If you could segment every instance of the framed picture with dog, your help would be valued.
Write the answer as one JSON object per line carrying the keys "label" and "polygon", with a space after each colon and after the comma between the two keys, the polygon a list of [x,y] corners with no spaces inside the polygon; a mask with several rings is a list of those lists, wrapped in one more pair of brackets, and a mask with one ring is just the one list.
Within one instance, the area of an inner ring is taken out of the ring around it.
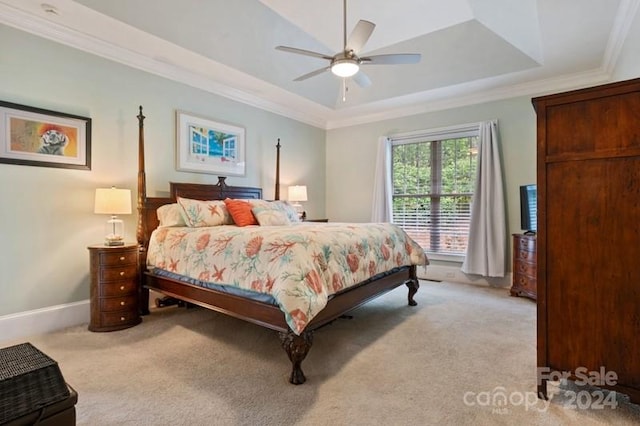
{"label": "framed picture with dog", "polygon": [[0,163],[91,170],[91,118],[22,105],[0,101]]}

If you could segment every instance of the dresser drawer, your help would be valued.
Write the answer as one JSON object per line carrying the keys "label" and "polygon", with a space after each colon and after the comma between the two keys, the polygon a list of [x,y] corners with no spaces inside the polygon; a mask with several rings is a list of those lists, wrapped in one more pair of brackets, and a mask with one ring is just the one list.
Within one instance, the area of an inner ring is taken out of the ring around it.
{"label": "dresser drawer", "polygon": [[515,273],[513,282],[513,286],[521,290],[527,291],[533,293],[537,293],[537,284],[535,278],[524,275],[517,273]]}
{"label": "dresser drawer", "polygon": [[139,323],[139,316],[137,310],[128,310],[130,311],[108,312],[104,312],[100,313],[100,323],[102,327],[113,327],[135,323]]}
{"label": "dresser drawer", "polygon": [[99,288],[101,298],[102,297],[114,297],[124,296],[132,294],[137,294],[137,283],[136,279],[129,279],[115,282],[103,283]]}
{"label": "dresser drawer", "polygon": [[102,266],[132,265],[137,265],[138,259],[138,253],[137,249],[117,252],[112,252],[100,253],[99,257],[99,261]]}
{"label": "dresser drawer", "polygon": [[515,254],[516,259],[522,261],[533,263],[537,262],[536,261],[536,252],[526,251],[522,250],[518,250]]}
{"label": "dresser drawer", "polygon": [[100,310],[103,312],[108,312],[125,310],[132,309],[137,309],[137,295],[128,295],[130,296],[118,297],[112,297],[100,298]]}
{"label": "dresser drawer", "polygon": [[104,281],[129,280],[134,278],[137,276],[138,272],[136,265],[122,265],[122,267],[107,267],[101,268],[100,273],[100,280]]}
{"label": "dresser drawer", "polygon": [[514,250],[522,250],[530,252],[535,252],[536,250],[536,241],[535,237],[530,237],[520,236],[522,237],[517,238],[517,243],[515,247],[514,246]]}
{"label": "dresser drawer", "polygon": [[518,260],[514,265],[514,271],[512,272],[535,278],[537,277],[537,271],[536,264],[523,261],[524,260]]}

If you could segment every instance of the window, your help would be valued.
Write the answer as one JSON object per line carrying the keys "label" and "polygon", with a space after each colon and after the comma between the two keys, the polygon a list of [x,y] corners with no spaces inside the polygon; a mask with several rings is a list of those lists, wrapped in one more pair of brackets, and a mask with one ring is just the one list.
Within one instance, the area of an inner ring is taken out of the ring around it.
{"label": "window", "polygon": [[235,135],[227,137],[223,141],[223,157],[230,160],[234,160],[236,156],[236,137]]}
{"label": "window", "polygon": [[392,189],[393,222],[401,227],[430,254],[438,254],[450,256],[465,256],[470,224],[471,206],[476,176],[478,137],[478,125],[472,125],[417,133],[392,137]]}

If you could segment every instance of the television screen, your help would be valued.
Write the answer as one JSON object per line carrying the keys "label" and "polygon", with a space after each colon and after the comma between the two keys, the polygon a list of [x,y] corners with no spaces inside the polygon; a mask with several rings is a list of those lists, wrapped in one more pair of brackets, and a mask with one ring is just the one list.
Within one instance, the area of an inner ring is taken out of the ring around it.
{"label": "television screen", "polygon": [[535,233],[537,230],[537,189],[535,184],[528,185],[524,185],[520,187],[521,229],[526,231],[528,233]]}

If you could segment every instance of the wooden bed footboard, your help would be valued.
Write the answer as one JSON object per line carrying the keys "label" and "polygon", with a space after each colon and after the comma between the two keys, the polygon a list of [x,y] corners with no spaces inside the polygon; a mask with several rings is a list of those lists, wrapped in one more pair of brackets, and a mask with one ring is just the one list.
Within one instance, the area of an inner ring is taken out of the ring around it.
{"label": "wooden bed footboard", "polygon": [[314,318],[300,335],[293,333],[287,324],[283,312],[275,305],[245,298],[213,289],[202,287],[165,277],[158,276],[149,271],[145,272],[145,287],[147,291],[151,289],[165,295],[268,328],[278,332],[284,349],[293,365],[289,381],[293,384],[303,384],[306,380],[301,365],[312,345],[314,331],[353,310],[367,302],[384,294],[404,284],[408,287],[408,306],[417,306],[414,296],[419,288],[415,265],[411,265],[361,285],[349,289],[332,297],[325,308]]}

